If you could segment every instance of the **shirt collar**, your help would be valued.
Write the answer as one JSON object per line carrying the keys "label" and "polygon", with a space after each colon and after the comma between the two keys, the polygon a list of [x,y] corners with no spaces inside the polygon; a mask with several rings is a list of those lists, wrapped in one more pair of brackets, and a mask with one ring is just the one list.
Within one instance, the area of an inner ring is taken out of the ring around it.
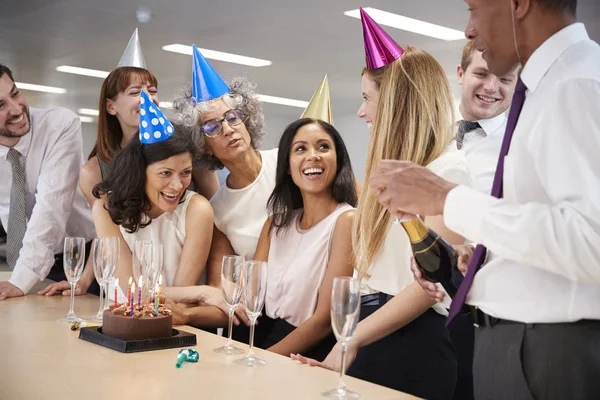
{"label": "shirt collar", "polygon": [[542,79],[553,64],[568,48],[577,43],[589,39],[585,26],[581,23],[573,23],[553,35],[534,51],[522,70],[521,79],[530,92],[534,92],[537,88]]}
{"label": "shirt collar", "polygon": [[[483,119],[475,121],[481,126],[483,132],[486,136],[492,133],[504,123],[506,118],[506,113],[504,112],[495,117],[487,119]],[[463,120],[464,118],[459,111],[458,113]]]}
{"label": "shirt collar", "polygon": [[489,135],[496,131],[501,125],[505,123],[506,117],[505,111],[493,118],[477,120],[477,124],[478,122],[486,135]]}

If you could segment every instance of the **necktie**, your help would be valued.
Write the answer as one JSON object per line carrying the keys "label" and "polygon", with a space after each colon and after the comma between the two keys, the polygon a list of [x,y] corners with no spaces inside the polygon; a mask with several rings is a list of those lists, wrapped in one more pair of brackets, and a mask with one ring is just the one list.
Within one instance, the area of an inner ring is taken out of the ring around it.
{"label": "necktie", "polygon": [[[503,197],[503,179],[504,159],[508,152],[510,144],[525,98],[526,87],[520,78],[516,85],[515,92],[513,97],[506,128],[494,178],[491,195],[498,198]],[[476,272],[481,268],[484,263],[487,249],[482,245],[477,245],[470,263],[467,273],[456,294],[451,304],[447,325],[451,322],[454,317],[460,312],[465,302],[469,290],[473,282]]]}
{"label": "necktie", "polygon": [[7,229],[7,261],[11,269],[15,267],[23,241],[27,226],[26,202],[25,197],[25,172],[20,162],[21,153],[11,147],[8,152],[7,159],[12,165],[12,183],[10,200],[9,217]]}
{"label": "necktie", "polygon": [[461,149],[463,147],[464,137],[466,133],[474,130],[480,128],[480,124],[472,121],[460,120],[458,123],[458,130],[456,136],[456,140],[458,149]]}

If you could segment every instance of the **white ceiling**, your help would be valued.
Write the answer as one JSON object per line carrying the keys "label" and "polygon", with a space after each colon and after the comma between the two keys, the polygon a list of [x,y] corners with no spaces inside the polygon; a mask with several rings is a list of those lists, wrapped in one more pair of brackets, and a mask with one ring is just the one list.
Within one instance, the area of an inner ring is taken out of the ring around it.
{"label": "white ceiling", "polygon": [[[353,115],[360,102],[360,72],[364,64],[361,24],[359,20],[344,16],[342,12],[364,6],[369,6],[461,30],[465,27],[468,16],[466,4],[461,0],[373,0],[366,2],[348,0],[94,0],[2,0],[0,18],[0,63],[6,63],[13,71],[18,81],[66,88],[68,93],[61,95],[26,92],[30,105],[45,106],[64,106],[75,111],[79,108],[96,108],[101,79],[55,72],[56,65],[70,65],[109,71],[115,67],[135,27],[139,26],[141,43],[148,67],[158,77],[161,101],[168,101],[176,90],[190,81],[191,57],[162,51],[162,46],[173,43],[194,44],[200,47],[271,60],[272,66],[256,68],[215,61],[210,62],[226,80],[243,74],[258,83],[260,94],[308,100],[325,73],[329,74],[334,118]],[[445,68],[457,95],[455,70],[464,41],[448,42],[390,28],[385,28],[398,43],[414,45],[430,52]],[[600,42],[600,5],[598,0],[580,0],[579,13],[593,39]],[[291,121],[299,116],[303,110],[297,108],[265,104],[266,120]],[[135,12],[141,5],[153,11],[150,23],[138,24]]]}

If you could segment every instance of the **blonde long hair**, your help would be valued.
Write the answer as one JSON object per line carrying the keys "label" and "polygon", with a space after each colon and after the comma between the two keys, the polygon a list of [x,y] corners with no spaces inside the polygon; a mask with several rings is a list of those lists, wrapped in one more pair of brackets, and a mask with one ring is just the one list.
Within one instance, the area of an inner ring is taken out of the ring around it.
{"label": "blonde long hair", "polygon": [[388,211],[381,206],[369,184],[369,179],[382,159],[409,160],[424,167],[440,156],[452,140],[454,119],[453,99],[446,75],[440,64],[429,54],[417,48],[408,47],[400,58],[384,67],[374,71],[364,70],[380,89],[379,102],[370,141],[365,172],[365,180],[359,200],[352,236],[355,259],[359,278],[365,277],[374,258],[383,243],[392,219]]}

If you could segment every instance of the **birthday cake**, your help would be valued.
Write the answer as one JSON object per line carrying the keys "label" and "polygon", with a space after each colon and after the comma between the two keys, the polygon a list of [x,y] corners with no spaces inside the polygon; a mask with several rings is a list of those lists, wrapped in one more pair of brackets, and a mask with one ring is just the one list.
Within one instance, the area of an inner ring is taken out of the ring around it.
{"label": "birthday cake", "polygon": [[159,306],[157,315],[153,304],[146,304],[139,306],[135,306],[132,313],[131,308],[124,304],[117,307],[107,310],[103,312],[102,334],[124,340],[139,340],[161,338],[172,336],[172,320],[171,311],[163,306]]}

